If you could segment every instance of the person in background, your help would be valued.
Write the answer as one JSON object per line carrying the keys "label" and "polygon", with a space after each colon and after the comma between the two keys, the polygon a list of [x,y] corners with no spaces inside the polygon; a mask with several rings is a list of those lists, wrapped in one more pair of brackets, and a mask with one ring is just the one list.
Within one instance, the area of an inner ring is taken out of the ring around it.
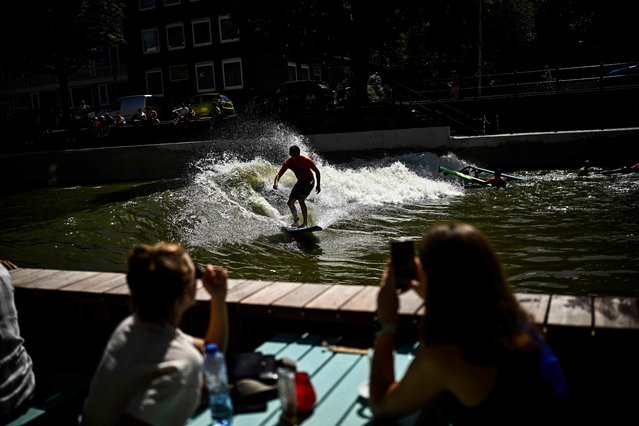
{"label": "person in background", "polygon": [[[562,370],[557,359],[516,299],[505,278],[501,263],[486,237],[470,224],[451,223],[434,225],[423,237],[419,246],[419,257],[413,258],[418,279],[411,282],[411,286],[425,301],[425,312],[421,329],[421,347],[402,379],[395,380],[393,365],[393,354],[398,318],[399,301],[394,272],[390,264],[383,274],[378,295],[377,317],[381,325],[375,339],[370,378],[370,406],[376,419],[397,418],[421,410],[418,424],[491,425],[523,425],[564,424],[570,403]],[[459,259],[464,259],[463,268],[459,264]]]}
{"label": "person in background", "polygon": [[589,160],[585,160],[583,165],[577,172],[577,176],[581,177],[584,176],[588,176],[590,173],[590,168],[591,168]]}
{"label": "person in background", "polygon": [[9,270],[17,269],[16,265],[9,260],[0,259],[0,424],[6,424],[26,411],[29,407],[34,397],[36,384],[32,360],[24,345],[24,340],[21,336],[18,321],[18,315],[14,299],[14,289],[12,285]]}
{"label": "person in background", "polygon": [[[111,336],[92,380],[82,415],[82,425],[99,425],[143,424],[158,425],[183,425],[193,414],[199,404],[203,382],[203,354],[205,343],[216,342],[222,351],[226,350],[228,330],[226,299],[228,274],[225,268],[210,265],[197,267],[183,247],[174,243],[161,242],[154,245],[139,244],[129,253],[127,280],[132,300],[132,314],[121,322]],[[211,297],[209,324],[204,339],[189,336],[179,329],[183,314],[195,303],[196,281],[200,277],[204,287]]]}
{"label": "person in background", "polygon": [[485,183],[490,185],[496,188],[506,188],[507,184],[507,180],[501,176],[501,170],[500,168],[496,168],[494,172],[494,176],[491,178],[484,180]]}
{"label": "person in background", "polygon": [[126,124],[126,119],[122,116],[120,112],[117,112],[115,117],[114,119],[116,128],[117,127],[124,127]]}
{"label": "person in background", "polygon": [[[289,148],[290,158],[285,161],[278,172],[274,180],[273,189],[277,190],[279,181],[282,175],[289,169],[293,171],[298,181],[291,190],[287,204],[293,217],[293,222],[290,227],[304,227],[308,226],[308,216],[305,201],[308,196],[311,192],[314,186],[318,195],[321,190],[320,182],[321,178],[319,170],[311,159],[305,156],[300,155],[300,148],[294,145]],[[303,220],[300,225],[295,202],[299,202]],[[315,179],[317,179],[317,184],[315,187]]]}

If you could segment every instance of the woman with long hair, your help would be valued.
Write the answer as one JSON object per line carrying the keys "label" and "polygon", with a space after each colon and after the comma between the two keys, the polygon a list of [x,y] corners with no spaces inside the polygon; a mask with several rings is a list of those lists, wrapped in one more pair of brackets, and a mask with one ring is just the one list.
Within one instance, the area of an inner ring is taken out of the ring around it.
{"label": "woman with long hair", "polygon": [[424,235],[419,246],[419,257],[414,259],[418,279],[411,282],[411,287],[425,299],[425,311],[421,335],[421,347],[402,380],[395,381],[392,356],[395,340],[399,302],[394,271],[390,264],[383,274],[378,297],[377,317],[381,324],[375,340],[370,381],[370,406],[376,418],[397,418],[422,409],[422,421],[437,419],[445,424],[547,424],[560,420],[568,404],[567,392],[562,372],[557,359],[516,299],[505,278],[501,263],[486,237],[476,228],[467,224],[436,224]]}

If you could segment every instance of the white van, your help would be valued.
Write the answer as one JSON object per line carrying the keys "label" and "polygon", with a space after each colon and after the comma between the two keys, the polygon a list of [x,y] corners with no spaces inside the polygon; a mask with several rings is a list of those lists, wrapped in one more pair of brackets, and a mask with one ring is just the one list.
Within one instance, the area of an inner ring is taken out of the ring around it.
{"label": "white van", "polygon": [[[107,108],[99,113],[97,114],[100,115],[108,112],[113,118],[119,112],[129,124],[132,121],[133,115],[137,113],[138,109],[144,110],[146,107],[150,106],[154,107],[158,114],[158,117],[162,117],[162,97],[147,94],[145,95],[134,95],[121,97],[115,101]],[[89,114],[89,118],[93,118],[94,114]]]}

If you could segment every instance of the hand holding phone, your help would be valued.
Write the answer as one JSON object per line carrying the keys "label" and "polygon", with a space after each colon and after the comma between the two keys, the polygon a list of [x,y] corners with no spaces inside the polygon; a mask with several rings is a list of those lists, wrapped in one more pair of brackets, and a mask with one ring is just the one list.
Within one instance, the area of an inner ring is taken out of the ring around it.
{"label": "hand holding phone", "polygon": [[410,287],[410,281],[417,278],[415,269],[414,254],[414,240],[405,238],[391,240],[391,260],[396,280],[396,288],[400,291],[407,291]]}

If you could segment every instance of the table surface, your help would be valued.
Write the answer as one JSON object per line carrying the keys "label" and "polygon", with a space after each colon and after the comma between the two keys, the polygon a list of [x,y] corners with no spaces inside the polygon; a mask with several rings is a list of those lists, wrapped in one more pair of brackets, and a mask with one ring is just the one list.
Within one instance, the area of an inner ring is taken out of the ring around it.
{"label": "table surface", "polygon": [[[373,419],[368,406],[368,400],[360,395],[360,387],[368,381],[370,370],[370,361],[366,350],[351,350],[339,345],[339,336],[324,336],[316,334],[281,333],[273,337],[259,346],[255,351],[275,355],[277,359],[286,357],[297,361],[297,370],[308,372],[316,394],[316,404],[313,413],[301,423],[308,426],[353,425],[362,425],[371,424]],[[268,402],[265,411],[237,414],[233,418],[233,426],[280,425],[281,407],[279,399],[275,398]],[[401,377],[414,357],[416,344],[408,344],[397,348],[394,359],[396,374]],[[208,426],[211,422],[210,410],[206,409],[193,417],[186,425],[190,426]]]}

